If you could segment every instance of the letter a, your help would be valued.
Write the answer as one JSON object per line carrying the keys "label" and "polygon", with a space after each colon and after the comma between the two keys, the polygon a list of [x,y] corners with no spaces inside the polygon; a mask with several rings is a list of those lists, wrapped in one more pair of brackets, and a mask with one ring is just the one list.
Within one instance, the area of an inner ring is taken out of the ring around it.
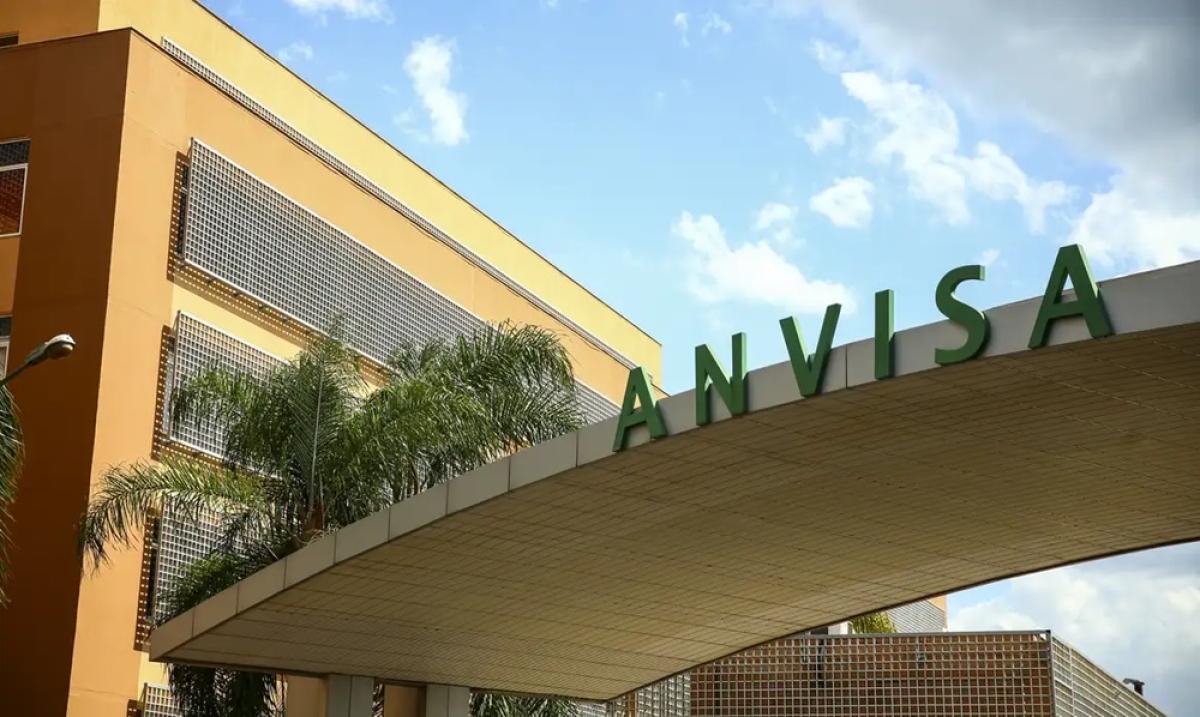
{"label": "letter a", "polygon": [[[1060,319],[1075,316],[1082,316],[1092,339],[1111,335],[1113,331],[1099,288],[1093,279],[1087,259],[1081,245],[1068,245],[1059,248],[1028,345],[1031,350],[1046,345],[1052,323]],[[1063,296],[1068,278],[1075,290],[1075,300],[1063,302]]]}
{"label": "letter a", "polygon": [[643,424],[647,426],[652,439],[663,437],[667,434],[665,424],[650,385],[650,379],[645,369],[640,367],[631,370],[628,378],[621,410],[618,419],[614,441],[613,452],[619,452],[625,449],[627,438],[627,434],[630,429]]}

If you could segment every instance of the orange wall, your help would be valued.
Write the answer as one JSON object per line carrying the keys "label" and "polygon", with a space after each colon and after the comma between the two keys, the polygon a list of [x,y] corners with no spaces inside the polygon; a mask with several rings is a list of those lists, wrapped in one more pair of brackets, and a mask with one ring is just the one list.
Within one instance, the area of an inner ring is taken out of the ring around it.
{"label": "orange wall", "polygon": [[[110,263],[123,119],[128,35],[117,33],[0,50],[0,83],[7,93],[5,111],[0,113],[0,136],[30,136],[33,142],[21,248],[15,286],[13,352],[21,356],[54,333],[70,332],[79,344],[72,357],[30,371],[12,384],[26,432],[26,462],[13,510],[10,603],[0,614],[0,690],[6,715],[122,715],[136,678],[135,653],[92,655],[91,662],[106,662],[109,676],[129,665],[134,671],[123,684],[73,681],[72,662],[79,635],[92,640],[107,632],[123,632],[125,644],[130,644],[132,622],[101,629],[102,620],[126,617],[113,601],[96,595],[123,580],[126,593],[137,593],[138,560],[119,560],[101,581],[81,589],[75,537],[77,519],[86,506],[91,479],[121,452],[116,444],[96,446],[97,421],[106,421],[104,440],[124,431],[124,449],[140,441],[139,454],[149,448],[149,434],[100,409],[100,395],[117,396],[124,387],[112,379],[112,366],[131,361],[130,349],[110,342]],[[87,619],[76,622],[77,607],[94,607]]]}
{"label": "orange wall", "polygon": [[[239,335],[249,325],[171,282],[167,276],[168,241],[171,233],[173,181],[177,159],[195,135],[288,195],[385,254],[446,295],[488,320],[513,319],[547,326],[561,333],[583,380],[609,396],[619,397],[627,373],[619,364],[347,182],[135,33],[116,31],[0,51],[0,78],[18,110],[0,117],[0,136],[32,137],[30,182],[15,286],[13,351],[20,356],[46,337],[63,331],[73,333],[80,347],[70,359],[40,367],[13,384],[28,427],[28,461],[14,515],[13,601],[0,616],[0,693],[16,715],[119,717],[137,694],[142,655],[133,649],[141,558],[139,546],[119,554],[98,574],[81,580],[74,536],[92,484],[111,466],[149,456],[153,439],[162,329],[172,322],[174,308],[186,308]],[[0,247],[0,304],[6,258]]]}
{"label": "orange wall", "polygon": [[12,237],[0,240],[0,315],[6,315],[11,314],[12,310],[17,268],[17,260],[19,245],[19,237]]}

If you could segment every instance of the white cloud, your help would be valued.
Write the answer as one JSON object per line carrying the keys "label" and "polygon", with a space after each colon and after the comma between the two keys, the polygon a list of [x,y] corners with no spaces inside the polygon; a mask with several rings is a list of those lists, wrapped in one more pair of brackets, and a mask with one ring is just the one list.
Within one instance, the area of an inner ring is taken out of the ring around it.
{"label": "white cloud", "polygon": [[852,69],[856,63],[850,54],[840,47],[831,43],[819,39],[812,42],[809,51],[825,71],[833,73],[838,73]]}
{"label": "white cloud", "polygon": [[404,62],[404,69],[412,81],[414,89],[429,117],[431,125],[430,136],[434,142],[449,146],[457,145],[468,140],[469,135],[465,125],[465,115],[468,101],[466,94],[450,90],[452,66],[456,49],[455,42],[437,37],[429,37],[414,43]]}
{"label": "white cloud", "polygon": [[697,300],[710,305],[732,302],[761,305],[799,314],[820,314],[831,303],[841,303],[845,312],[852,313],[856,307],[849,288],[839,283],[809,279],[766,241],[746,242],[732,247],[717,220],[711,215],[694,216],[685,210],[672,227],[672,234],[687,245],[687,289]]}
{"label": "white cloud", "polygon": [[1069,242],[1083,244],[1093,262],[1108,267],[1120,267],[1133,271],[1172,265],[1200,258],[1200,205],[1192,207],[1172,203],[1126,177],[1118,177],[1109,191],[1092,194],[1090,205],[1073,221]]}
{"label": "white cloud", "polygon": [[1200,700],[1200,683],[1194,679],[1194,670],[1200,659],[1200,570],[1200,544],[1193,543],[1053,570],[1013,579],[995,597],[972,601],[973,591],[950,596],[950,627],[954,630],[1050,629],[1117,678],[1131,677],[1145,681],[1147,697],[1168,714],[1191,714]]}
{"label": "white cloud", "polygon": [[705,21],[701,29],[701,35],[706,36],[714,32],[722,34],[729,34],[733,29],[730,23],[723,18],[719,14],[710,11],[705,17]]}
{"label": "white cloud", "polygon": [[871,197],[874,191],[874,185],[865,178],[857,176],[836,179],[832,185],[810,199],[809,206],[811,210],[824,216],[835,226],[846,228],[863,228],[869,224],[873,215],[873,208]]}
{"label": "white cloud", "polygon": [[286,0],[290,5],[304,13],[316,16],[324,21],[325,17],[332,12],[338,12],[352,19],[364,20],[380,22],[391,22],[392,15],[386,0]]}
{"label": "white cloud", "polygon": [[681,38],[681,44],[685,47],[689,46],[688,35],[689,23],[688,14],[684,12],[677,12],[673,17],[672,23],[676,29],[680,32]]}
{"label": "white cloud", "polygon": [[791,226],[799,212],[796,207],[778,202],[769,202],[758,211],[754,225],[755,231],[761,231],[773,229],[786,225]]}
{"label": "white cloud", "polygon": [[[1020,118],[1062,138],[1081,155],[1111,164],[1110,188],[1092,195],[1092,204],[1080,207],[1075,239],[1090,242],[1100,264],[1129,270],[1200,258],[1193,229],[1200,211],[1200,94],[1195,91],[1194,71],[1200,64],[1200,43],[1196,42],[1197,15],[1194,0],[1165,0],[1151,5],[1115,0],[1061,0],[1052,4],[998,0],[962,0],[934,9],[928,0],[764,0],[777,14],[802,15],[817,10],[857,40],[860,51],[895,74],[919,73],[975,111],[1003,119]],[[1124,226],[1124,237],[1096,222],[1102,215],[1110,226]],[[824,64],[844,68],[828,58],[838,53],[830,51]]]}
{"label": "white cloud", "polygon": [[996,263],[1000,255],[1000,251],[996,249],[988,249],[983,251],[978,263],[983,266],[990,268]]}
{"label": "white cloud", "polygon": [[959,153],[960,134],[956,115],[943,98],[929,89],[909,82],[885,80],[875,72],[857,71],[841,73],[842,83],[849,94],[864,104],[880,127],[881,132],[873,149],[874,157],[883,162],[896,162],[907,177],[910,192],[915,199],[934,205],[950,225],[966,225],[971,217],[967,196],[972,189],[996,201],[1014,200],[1022,207],[1031,231],[1043,232],[1046,209],[1066,202],[1071,192],[1063,182],[1031,180],[1009,156],[992,143],[980,142],[971,156]]}
{"label": "white cloud", "polygon": [[828,148],[841,146],[845,142],[848,118],[834,118],[820,117],[816,126],[801,136],[814,153],[819,153]]}
{"label": "white cloud", "polygon": [[[732,32],[732,25],[717,13],[710,11],[703,16],[700,26],[700,36],[706,37],[713,33],[728,34]],[[672,24],[679,32],[681,37],[680,41],[682,46],[686,47],[690,45],[688,35],[690,27],[690,18],[687,12],[678,12],[673,16]]]}
{"label": "white cloud", "polygon": [[300,59],[305,60],[312,60],[315,55],[314,49],[307,43],[299,41],[292,43],[278,51],[277,56],[282,62],[287,63]]}
{"label": "white cloud", "polygon": [[779,245],[786,246],[795,244],[794,224],[798,214],[798,207],[778,202],[768,202],[758,212],[753,227],[754,231],[767,233],[770,238]]}

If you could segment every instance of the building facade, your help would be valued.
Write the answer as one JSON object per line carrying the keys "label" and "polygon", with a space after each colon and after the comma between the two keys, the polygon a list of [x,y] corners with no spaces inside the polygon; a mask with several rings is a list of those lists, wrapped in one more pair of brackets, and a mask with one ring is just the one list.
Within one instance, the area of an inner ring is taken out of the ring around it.
{"label": "building facade", "polygon": [[757,647],[648,687],[627,698],[604,706],[589,706],[588,714],[618,717],[892,717],[896,715],[953,715],[957,717],[1164,717],[1162,711],[1049,631],[864,635],[799,635]]}
{"label": "building facade", "polygon": [[[137,708],[147,715],[171,714],[162,667],[148,662],[143,645],[157,610],[156,599],[188,562],[204,554],[213,538],[165,515],[146,526],[145,544],[118,554],[103,571],[81,578],[75,535],[91,490],[108,467],[176,451],[219,454],[222,437],[209,425],[172,426],[164,420],[174,385],[210,364],[263,372],[298,352],[308,336],[341,315],[351,343],[369,361],[382,361],[398,341],[449,337],[505,320],[544,326],[559,334],[573,359],[588,420],[614,416],[630,367],[662,374],[659,344],[193,0],[43,0],[0,5],[0,292],[0,354],[22,356],[47,337],[70,332],[79,344],[70,360],[24,375],[12,385],[26,432],[26,466],[12,516],[10,603],[0,610],[0,697],[8,713],[36,716],[117,717]],[[894,613],[911,629],[942,629],[945,601],[930,601]]]}

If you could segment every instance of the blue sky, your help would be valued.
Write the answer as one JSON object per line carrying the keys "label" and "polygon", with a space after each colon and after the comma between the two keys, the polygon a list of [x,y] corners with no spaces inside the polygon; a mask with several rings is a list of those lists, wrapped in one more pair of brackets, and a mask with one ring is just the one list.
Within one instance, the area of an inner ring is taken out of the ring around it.
{"label": "blue sky", "polygon": [[[929,0],[715,0],[711,2],[564,0],[424,1],[381,0],[210,0],[208,6],[663,343],[665,366],[660,382],[669,392],[689,387],[693,346],[703,342],[724,348],[732,331],[748,331],[752,366],[785,359],[777,320],[794,313],[814,336],[825,304],[838,300],[859,310],[843,314],[838,344],[870,334],[872,294],[883,287],[896,289],[898,328],[937,320],[932,289],[944,271],[967,262],[988,264],[989,279],[960,289],[975,305],[990,306],[1041,294],[1057,246],[1078,241],[1087,248],[1098,279],[1200,257],[1200,143],[1193,134],[1200,112],[1176,101],[1189,51],[1168,17],[1128,20],[1120,29],[1143,46],[1122,45],[1085,2],[1069,0],[1042,15],[998,0],[968,0],[931,14]],[[1179,640],[1169,623],[1200,619],[1200,550],[1189,545],[996,584],[953,596],[951,618],[955,627],[1050,627],[1115,671],[1139,671],[1165,708],[1200,696],[1179,683],[1178,664],[1200,664],[1200,632]],[[1146,619],[1150,607],[1156,627],[1140,637],[1096,627]],[[1135,657],[1145,651],[1176,656],[1163,664]]]}

